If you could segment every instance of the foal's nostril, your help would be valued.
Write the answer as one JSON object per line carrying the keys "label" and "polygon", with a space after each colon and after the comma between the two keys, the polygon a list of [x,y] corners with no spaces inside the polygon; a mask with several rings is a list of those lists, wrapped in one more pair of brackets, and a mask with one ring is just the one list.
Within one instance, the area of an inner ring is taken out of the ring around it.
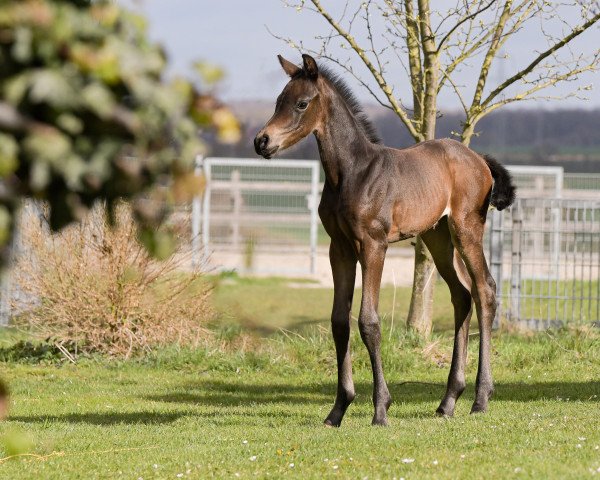
{"label": "foal's nostril", "polygon": [[266,149],[268,145],[270,139],[268,135],[267,134],[263,134],[262,136],[258,134],[254,141],[255,150],[257,154],[262,155]]}
{"label": "foal's nostril", "polygon": [[265,133],[261,139],[260,144],[261,149],[265,149],[267,147],[269,140],[269,136],[266,134]]}

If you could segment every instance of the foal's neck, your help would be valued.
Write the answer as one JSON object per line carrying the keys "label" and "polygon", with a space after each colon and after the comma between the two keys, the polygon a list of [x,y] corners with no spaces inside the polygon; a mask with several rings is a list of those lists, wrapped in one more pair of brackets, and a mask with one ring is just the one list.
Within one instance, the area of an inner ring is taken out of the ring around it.
{"label": "foal's neck", "polygon": [[375,148],[343,99],[334,89],[328,86],[325,110],[326,117],[322,123],[322,127],[314,132],[318,145],[321,160],[327,180],[332,187],[337,188],[339,183],[345,179],[357,174],[360,169],[371,157],[370,152]]}

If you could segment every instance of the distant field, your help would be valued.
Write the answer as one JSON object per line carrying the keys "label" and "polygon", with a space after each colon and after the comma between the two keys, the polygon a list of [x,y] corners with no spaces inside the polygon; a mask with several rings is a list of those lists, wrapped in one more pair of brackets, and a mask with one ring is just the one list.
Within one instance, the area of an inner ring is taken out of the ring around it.
{"label": "distant field", "polygon": [[[600,159],[600,147],[596,146],[576,146],[560,146],[552,149],[552,154],[563,155],[571,155],[575,156],[580,155],[586,155],[596,159]],[[508,144],[501,147],[488,147],[487,149],[490,153],[509,155],[507,154],[520,155],[529,155],[536,151],[536,146],[512,146]]]}

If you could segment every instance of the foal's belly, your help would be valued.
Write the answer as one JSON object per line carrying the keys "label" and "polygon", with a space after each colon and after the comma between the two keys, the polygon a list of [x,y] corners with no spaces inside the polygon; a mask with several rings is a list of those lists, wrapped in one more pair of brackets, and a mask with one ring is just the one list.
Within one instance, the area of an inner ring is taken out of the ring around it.
{"label": "foal's belly", "polygon": [[400,232],[395,230],[393,230],[388,233],[387,237],[387,241],[390,243],[394,243],[400,241],[415,237],[415,234],[405,233]]}
{"label": "foal's belly", "polygon": [[397,203],[393,209],[391,227],[387,236],[389,242],[394,242],[413,237],[429,230],[435,226],[443,216],[448,215],[450,212],[448,199],[442,198],[430,199],[409,206],[404,203]]}

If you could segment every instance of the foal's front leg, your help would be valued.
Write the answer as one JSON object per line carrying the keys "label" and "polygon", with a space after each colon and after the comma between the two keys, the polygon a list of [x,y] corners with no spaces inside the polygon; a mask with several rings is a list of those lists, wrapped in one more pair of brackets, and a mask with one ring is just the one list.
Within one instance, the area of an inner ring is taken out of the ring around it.
{"label": "foal's front leg", "polygon": [[352,373],[350,350],[350,327],[351,311],[355,282],[357,258],[350,244],[341,240],[332,240],[330,247],[330,260],[334,283],[334,299],[331,318],[332,331],[336,349],[338,376],[338,382],[336,398],[333,408],[325,420],[325,425],[339,427],[348,407],[353,400],[355,395]]}
{"label": "foal's front leg", "polygon": [[387,426],[387,411],[391,403],[391,398],[384,378],[380,351],[381,335],[380,322],[377,310],[378,306],[381,279],[387,246],[387,242],[370,239],[361,245],[360,260],[362,271],[362,299],[359,320],[359,328],[362,339],[367,348],[372,366],[374,385],[373,396],[374,410],[373,425]]}

